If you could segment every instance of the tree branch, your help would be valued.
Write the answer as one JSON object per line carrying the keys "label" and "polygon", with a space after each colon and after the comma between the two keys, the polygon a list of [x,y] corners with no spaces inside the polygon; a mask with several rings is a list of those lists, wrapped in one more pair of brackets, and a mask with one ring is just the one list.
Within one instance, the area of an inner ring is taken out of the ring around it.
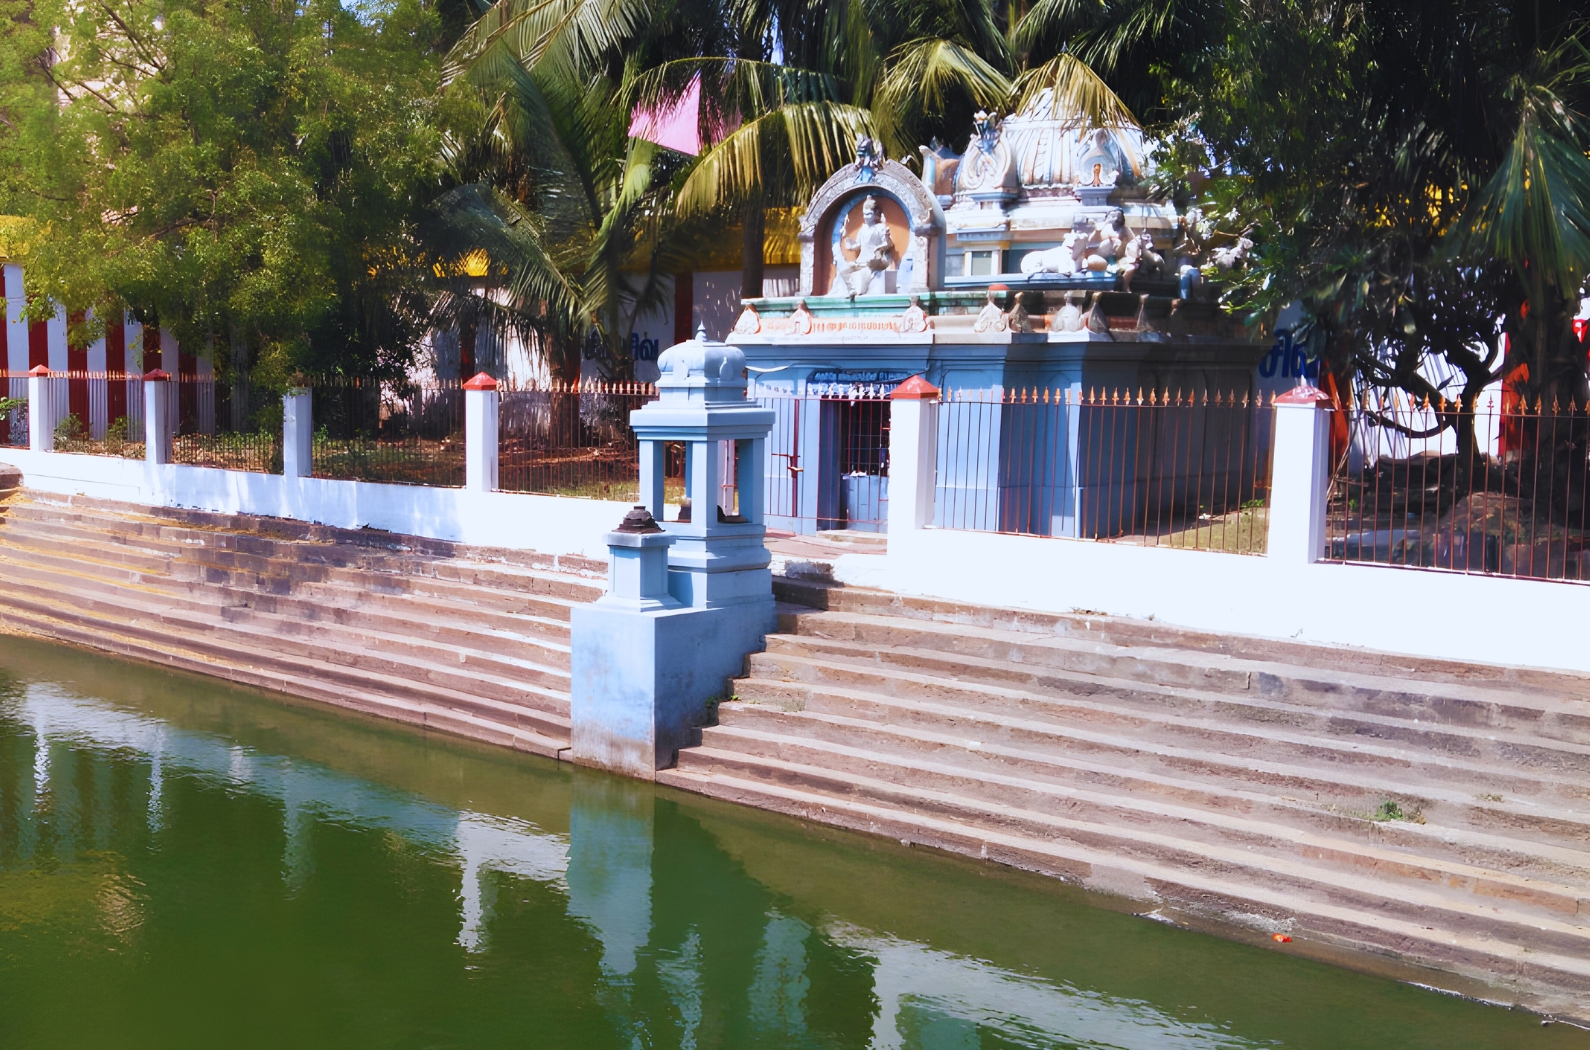
{"label": "tree branch", "polygon": [[1447,419],[1448,413],[1437,413],[1438,422],[1435,427],[1427,430],[1417,431],[1406,425],[1384,416],[1378,412],[1366,409],[1364,413],[1366,417],[1372,420],[1382,427],[1393,430],[1411,438],[1422,439],[1436,436],[1452,425]]}

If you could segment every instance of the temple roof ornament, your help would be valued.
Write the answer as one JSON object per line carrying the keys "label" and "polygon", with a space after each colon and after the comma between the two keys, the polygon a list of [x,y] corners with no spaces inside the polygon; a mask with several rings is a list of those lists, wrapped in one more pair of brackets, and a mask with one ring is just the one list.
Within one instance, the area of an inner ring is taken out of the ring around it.
{"label": "temple roof ornament", "polygon": [[[1153,169],[1141,129],[1130,126],[1095,127],[1083,113],[1056,108],[1052,92],[1043,91],[1012,116],[979,110],[964,150],[958,153],[936,140],[921,149],[921,174],[885,156],[879,143],[867,134],[857,137],[855,160],[836,171],[818,190],[800,219],[801,267],[799,295],[812,300],[811,310],[828,313],[833,302],[847,301],[859,310],[867,303],[937,292],[982,289],[999,282],[1029,288],[1131,290],[1134,283],[1153,289],[1178,280],[1185,299],[1194,283],[1203,252],[1183,247],[1191,242],[1172,202],[1151,197],[1145,184]],[[751,310],[742,315],[736,334],[746,336],[768,331],[768,313]],[[902,316],[899,298],[887,304],[902,333],[923,331],[915,312]],[[812,311],[798,311],[787,323],[805,325]]]}

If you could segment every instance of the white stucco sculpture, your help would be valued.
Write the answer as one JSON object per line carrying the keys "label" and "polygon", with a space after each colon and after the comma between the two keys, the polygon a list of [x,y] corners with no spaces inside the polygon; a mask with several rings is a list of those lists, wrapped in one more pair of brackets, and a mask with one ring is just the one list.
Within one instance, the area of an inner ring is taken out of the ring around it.
{"label": "white stucco sculpture", "polygon": [[[842,238],[834,253],[835,280],[829,294],[856,296],[890,291],[885,287],[879,287],[882,273],[898,269],[898,256],[888,225],[882,221],[877,200],[869,195],[862,204],[863,219],[854,239]],[[844,251],[856,251],[855,260],[845,258]]]}

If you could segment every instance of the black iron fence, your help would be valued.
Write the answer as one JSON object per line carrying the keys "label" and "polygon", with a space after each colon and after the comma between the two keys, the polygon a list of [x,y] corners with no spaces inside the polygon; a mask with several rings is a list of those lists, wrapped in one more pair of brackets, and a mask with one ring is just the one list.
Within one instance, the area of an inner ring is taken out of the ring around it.
{"label": "black iron fence", "polygon": [[1415,400],[1402,393],[1364,392],[1337,417],[1346,437],[1333,480],[1327,516],[1328,559],[1543,579],[1590,580],[1590,497],[1590,462],[1590,411],[1582,407],[1491,396],[1470,410],[1454,402]]}
{"label": "black iron fence", "polygon": [[1250,554],[1263,553],[1267,544],[1272,408],[1261,396],[1250,393],[1046,389],[947,392],[939,409],[935,523],[936,527],[1112,541]]}
{"label": "black iron fence", "polygon": [[[167,414],[172,423],[172,461],[181,464],[260,472],[281,472],[280,412],[269,397],[259,395],[254,411],[233,412],[233,391],[205,375],[181,375],[151,388],[168,399]],[[49,386],[55,451],[136,459],[145,457],[145,387],[142,375],[119,372],[71,371],[52,375]],[[27,445],[27,410],[24,405],[7,414],[2,441],[11,445]],[[27,376],[8,375],[6,384],[13,398],[26,400]]]}
{"label": "black iron fence", "polygon": [[[499,488],[504,491],[562,495],[632,502],[639,498],[638,445],[629,424],[629,413],[657,397],[655,387],[643,383],[586,381],[578,383],[551,382],[501,386],[499,416]],[[667,457],[670,500],[676,501],[682,489],[683,457],[677,452]]]}
{"label": "black iron fence", "polygon": [[464,393],[460,380],[433,380],[422,383],[406,379],[331,376],[312,379],[313,441],[311,445],[314,477],[461,488],[465,481]]}
{"label": "black iron fence", "polygon": [[29,443],[28,404],[28,383],[25,373],[0,370],[0,447],[27,447]]}

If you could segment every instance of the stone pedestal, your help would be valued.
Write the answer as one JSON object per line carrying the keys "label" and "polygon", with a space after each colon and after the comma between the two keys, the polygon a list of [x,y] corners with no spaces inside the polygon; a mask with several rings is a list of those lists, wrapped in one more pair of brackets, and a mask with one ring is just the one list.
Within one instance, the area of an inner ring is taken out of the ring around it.
{"label": "stone pedestal", "polygon": [[56,422],[56,400],[53,387],[57,381],[46,366],[39,365],[28,372],[29,434],[29,449],[36,452],[53,451]]}
{"label": "stone pedestal", "polygon": [[606,537],[611,553],[608,594],[594,603],[571,610],[572,751],[575,762],[646,779],[675,762],[679,748],[699,742],[700,727],[713,721],[715,702],[727,694],[731,679],[743,673],[744,654],[759,647],[772,622],[757,602],[748,607],[700,608],[683,605],[669,590],[669,550],[677,538],[662,529],[641,505]]}
{"label": "stone pedestal", "polygon": [[170,464],[172,456],[173,413],[172,397],[168,394],[171,377],[169,373],[156,369],[145,374],[143,380],[146,462],[156,466]]}
{"label": "stone pedestal", "polygon": [[497,381],[482,371],[463,385],[465,402],[465,431],[466,489],[473,491],[495,491],[499,483],[499,433],[500,393]]}
{"label": "stone pedestal", "polygon": [[1318,561],[1324,556],[1326,511],[1332,465],[1329,456],[1329,413],[1331,409],[1328,395],[1306,384],[1279,396],[1275,403],[1275,423],[1269,510],[1267,557],[1274,563],[1300,567]]}
{"label": "stone pedestal", "polygon": [[312,390],[306,387],[293,389],[283,396],[283,473],[285,477],[311,477],[313,470],[313,439]]}

